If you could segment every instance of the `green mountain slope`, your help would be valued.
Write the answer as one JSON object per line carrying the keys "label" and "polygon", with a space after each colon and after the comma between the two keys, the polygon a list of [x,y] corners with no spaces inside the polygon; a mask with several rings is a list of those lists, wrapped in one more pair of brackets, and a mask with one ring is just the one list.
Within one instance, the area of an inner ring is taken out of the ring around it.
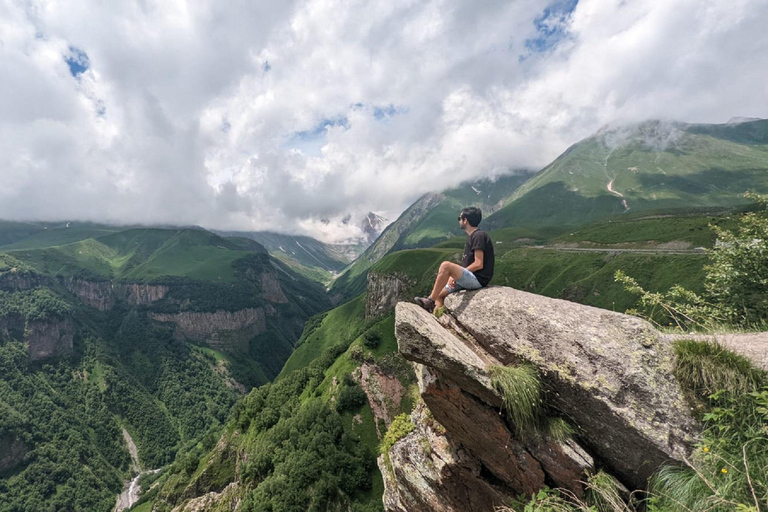
{"label": "green mountain slope", "polygon": [[222,232],[221,234],[228,237],[236,236],[246,239],[254,240],[266,248],[273,257],[283,262],[296,272],[308,278],[323,284],[328,284],[334,279],[335,275],[346,267],[350,261],[342,246],[326,244],[310,237],[290,235],[268,232]]}
{"label": "green mountain slope", "polygon": [[549,165],[521,186],[514,194],[511,202],[488,219],[488,227],[522,226],[527,227],[581,225],[609,215],[658,209],[727,206],[745,204],[744,191],[768,192],[768,119],[742,123],[721,125],[697,125],[651,121],[632,126],[604,130],[574,145]]}
{"label": "green mountain slope", "polygon": [[113,226],[75,222],[53,223],[28,223],[5,221],[0,221],[0,250],[27,249],[35,249],[67,244],[112,233],[124,228],[118,228]]}

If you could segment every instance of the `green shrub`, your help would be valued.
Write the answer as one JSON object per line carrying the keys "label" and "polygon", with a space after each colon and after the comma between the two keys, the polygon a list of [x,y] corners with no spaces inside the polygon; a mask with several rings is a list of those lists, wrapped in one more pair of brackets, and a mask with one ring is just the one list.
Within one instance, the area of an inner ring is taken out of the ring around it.
{"label": "green shrub", "polygon": [[363,345],[367,348],[372,350],[377,348],[380,346],[382,339],[381,335],[376,330],[369,330],[363,337]]}
{"label": "green shrub", "polygon": [[336,405],[337,412],[342,412],[352,410],[356,410],[367,402],[367,396],[361,386],[355,384],[353,385],[349,385],[343,386],[340,393]]}
{"label": "green shrub", "polygon": [[414,430],[415,427],[411,420],[410,415],[403,413],[394,418],[382,440],[381,449],[381,453],[388,457],[389,451],[394,444]]}

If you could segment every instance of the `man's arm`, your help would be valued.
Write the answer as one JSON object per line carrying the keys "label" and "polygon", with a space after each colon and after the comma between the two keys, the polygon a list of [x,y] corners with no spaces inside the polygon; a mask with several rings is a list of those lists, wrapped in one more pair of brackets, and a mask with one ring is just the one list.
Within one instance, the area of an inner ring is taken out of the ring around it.
{"label": "man's arm", "polygon": [[474,273],[482,269],[484,265],[484,251],[480,249],[474,249],[474,260],[466,269]]}

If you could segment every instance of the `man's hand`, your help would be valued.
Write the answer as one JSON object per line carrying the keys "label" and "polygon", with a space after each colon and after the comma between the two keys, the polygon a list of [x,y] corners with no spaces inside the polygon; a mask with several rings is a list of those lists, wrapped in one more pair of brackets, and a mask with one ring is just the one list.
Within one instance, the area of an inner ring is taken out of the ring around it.
{"label": "man's hand", "polygon": [[456,282],[454,278],[453,277],[449,277],[448,284],[447,282],[448,286],[452,289],[455,288],[456,284]]}

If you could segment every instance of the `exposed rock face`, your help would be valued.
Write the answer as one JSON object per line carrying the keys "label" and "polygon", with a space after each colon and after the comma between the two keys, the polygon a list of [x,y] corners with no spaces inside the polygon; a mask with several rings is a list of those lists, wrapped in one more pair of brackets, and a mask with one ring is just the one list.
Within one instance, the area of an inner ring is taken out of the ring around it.
{"label": "exposed rock face", "polygon": [[380,368],[373,364],[363,363],[360,367],[360,384],[366,395],[374,416],[374,422],[377,430],[378,438],[382,438],[383,432],[379,432],[379,420],[382,420],[387,427],[391,424],[395,413],[399,410],[400,405],[405,389],[397,377],[385,374]]}
{"label": "exposed rock face", "polygon": [[412,413],[411,418],[415,426],[414,430],[395,444],[389,452],[390,465],[383,454],[377,461],[385,483],[385,492],[383,498],[385,510],[393,512],[413,512],[417,511],[442,512],[489,512],[494,506],[503,505],[516,496],[496,487],[480,477],[483,470],[482,464],[471,454],[459,444],[453,441],[443,428],[429,416],[429,412],[422,403]]}
{"label": "exposed rock face", "polygon": [[690,452],[699,428],[673,375],[673,349],[647,321],[631,316],[502,287],[491,287],[474,292],[457,294],[448,297],[447,305],[461,325],[492,355],[505,364],[527,360],[538,366],[555,406],[574,421],[584,433],[583,439],[593,454],[624,483],[633,488],[644,488],[648,477],[661,465],[672,460],[683,461]]}
{"label": "exposed rock face", "polygon": [[[644,488],[648,477],[658,466],[673,460],[684,461],[699,429],[672,374],[673,350],[648,323],[637,318],[506,288],[495,287],[450,295],[447,304],[453,315],[446,315],[439,321],[414,304],[398,303],[396,310],[396,332],[400,352],[408,359],[424,365],[419,384],[422,397],[436,421],[445,427],[448,436],[483,468],[472,485],[492,485],[496,491],[508,494],[531,493],[545,484],[555,484],[581,495],[585,473],[597,465],[616,475],[629,488]],[[528,361],[538,366],[550,403],[580,429],[579,440],[561,443],[543,436],[517,440],[507,420],[499,414],[502,400],[490,383],[488,366],[517,364]],[[397,476],[399,459],[392,458],[394,469],[390,483],[404,485]],[[406,510],[431,510],[417,507]],[[391,451],[400,449],[397,442]]]}
{"label": "exposed rock face", "polygon": [[1,473],[13,468],[22,462],[27,452],[27,448],[21,440],[11,437],[0,437],[0,473]]}
{"label": "exposed rock face", "polygon": [[164,298],[169,291],[169,286],[143,283],[114,283],[108,280],[94,281],[74,278],[63,281],[64,286],[81,300],[84,304],[102,311],[113,308],[117,300],[123,300],[132,305],[146,305]]}
{"label": "exposed rock face", "polygon": [[214,509],[221,511],[237,511],[240,500],[239,484],[236,482],[231,482],[225,489],[220,492],[211,492],[197,498],[192,499],[183,504],[172,509],[172,512],[201,512]]}
{"label": "exposed rock face", "polygon": [[232,312],[225,311],[207,312],[185,312],[173,314],[161,313],[148,313],[152,319],[162,322],[169,322],[175,324],[174,337],[178,339],[189,340],[199,343],[204,343],[212,348],[227,351],[242,351],[247,349],[249,340],[266,330],[266,316],[263,308],[251,308]]}
{"label": "exposed rock face", "polygon": [[16,268],[11,268],[10,271],[0,274],[0,290],[15,292],[28,290],[42,285],[44,280],[42,277],[36,274],[18,271]]}
{"label": "exposed rock face", "polygon": [[20,340],[24,339],[24,334],[26,323],[24,316],[16,313],[15,313],[0,317],[0,339],[7,339],[12,338]]}
{"label": "exposed rock face", "polygon": [[75,328],[71,318],[66,317],[61,319],[54,319],[56,318],[29,321],[26,323],[24,340],[27,344],[30,360],[34,361],[48,358],[54,356],[66,355],[72,351]]}
{"label": "exposed rock face", "polygon": [[264,272],[261,277],[262,281],[262,290],[263,296],[266,300],[277,303],[287,303],[288,300],[281,288],[279,281],[276,275],[270,272]]}
{"label": "exposed rock face", "polygon": [[78,279],[71,279],[64,282],[67,289],[81,300],[84,304],[102,311],[110,310],[114,305],[115,301],[113,286],[111,281],[93,281]]}
{"label": "exposed rock face", "polygon": [[411,281],[406,275],[397,273],[389,274],[378,274],[370,271],[367,277],[366,308],[366,320],[383,314],[391,310],[400,301],[409,300]]}
{"label": "exposed rock face", "polygon": [[[418,365],[420,394],[435,420],[446,429],[448,437],[466,451],[465,459],[470,459],[483,470],[482,474],[475,475],[473,485],[494,487],[498,493],[511,497],[521,494],[530,495],[549,482],[568,489],[582,496],[585,471],[593,468],[592,458],[574,442],[564,444],[544,436],[521,441],[516,438],[509,426],[500,414],[502,398],[492,387],[486,367],[501,363],[482,349],[472,337],[455,324],[444,327],[431,315],[413,304],[399,303],[396,310],[396,332],[400,351],[406,358],[429,366]],[[451,504],[452,510],[461,510],[462,504]]]}
{"label": "exposed rock face", "polygon": [[141,283],[118,283],[115,287],[120,297],[127,301],[130,305],[146,305],[164,298],[169,291],[169,287],[165,285],[160,285]]}
{"label": "exposed rock face", "polygon": [[56,356],[66,355],[72,351],[75,328],[74,322],[70,317],[58,318],[47,318],[36,320],[26,320],[22,314],[10,314],[0,318],[0,339],[6,338],[13,338],[26,343],[30,360],[34,361]]}

